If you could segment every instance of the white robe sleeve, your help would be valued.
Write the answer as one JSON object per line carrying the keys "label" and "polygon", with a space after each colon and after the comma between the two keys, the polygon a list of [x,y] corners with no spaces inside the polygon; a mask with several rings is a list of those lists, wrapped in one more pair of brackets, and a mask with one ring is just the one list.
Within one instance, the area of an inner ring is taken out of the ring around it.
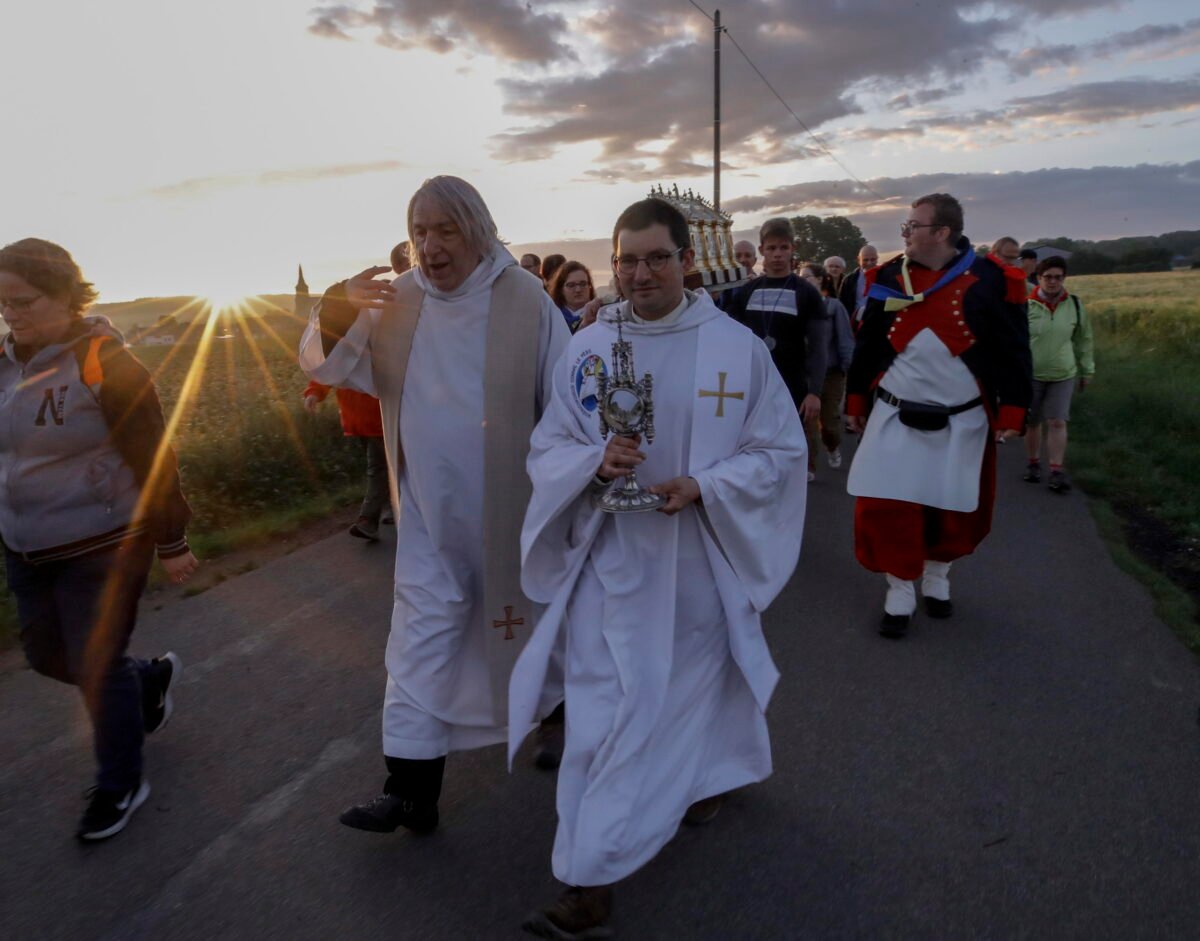
{"label": "white robe sleeve", "polygon": [[703,519],[756,610],[764,611],[786,584],[798,561],[805,516],[807,483],[807,448],[803,428],[784,382],[770,360],[766,347],[759,342],[754,345],[751,375],[751,406],[738,441],[736,453],[703,470],[691,474],[701,487]]}
{"label": "white robe sleeve", "polygon": [[325,385],[351,389],[377,397],[371,364],[370,345],[371,332],[380,315],[379,310],[362,310],[345,335],[336,343],[327,358],[323,352],[319,319],[321,306],[319,301],[313,308],[299,346],[299,365],[308,377]]}
{"label": "white robe sleeve", "polygon": [[[590,501],[593,478],[601,465],[604,449],[584,428],[579,410],[573,400],[569,357],[561,355],[550,372],[552,380],[548,404],[532,435],[527,470],[533,485],[533,494],[525,518],[522,534],[522,588],[527,597],[536,602],[549,603],[561,585],[578,551],[585,551],[596,531],[601,513]],[[566,329],[560,314],[555,311],[562,329]]]}

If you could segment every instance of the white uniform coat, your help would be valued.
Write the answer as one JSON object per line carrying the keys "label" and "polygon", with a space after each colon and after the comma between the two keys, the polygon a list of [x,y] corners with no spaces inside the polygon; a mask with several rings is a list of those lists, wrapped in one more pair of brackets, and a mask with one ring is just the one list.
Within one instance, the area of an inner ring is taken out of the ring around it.
{"label": "white uniform coat", "polygon": [[[949,417],[946,429],[925,432],[902,424],[897,407],[876,399],[848,476],[847,488],[850,495],[905,501],[952,511],[971,512],[978,508],[981,465],[989,431],[989,418],[982,404]],[[896,357],[878,385],[901,400],[951,407],[981,397],[980,385],[961,358],[954,356],[933,330],[927,328],[918,333]]]}
{"label": "white uniform coat", "polygon": [[553,398],[534,433],[528,466],[534,490],[522,538],[524,591],[532,600],[549,605],[515,667],[510,685],[510,761],[532,718],[550,704],[539,698],[557,651],[565,647],[567,736],[558,785],[559,821],[553,856],[554,874],[569,885],[612,883],[642,866],[671,838],[691,802],[768,777],[772,767],[764,713],[778,676],[761,632],[760,614],[792,575],[800,548],[806,497],[806,448],[804,434],[790,396],[761,341],[698,294],[674,323],[625,324],[625,337],[632,342],[636,377],[653,373],[656,432],[637,475],[644,488],[686,474],[699,482],[703,501],[672,517],[654,512],[610,516],[595,508],[592,498],[605,444],[600,435],[592,379],[600,366],[610,373],[615,327],[607,317],[574,336],[555,373]]}

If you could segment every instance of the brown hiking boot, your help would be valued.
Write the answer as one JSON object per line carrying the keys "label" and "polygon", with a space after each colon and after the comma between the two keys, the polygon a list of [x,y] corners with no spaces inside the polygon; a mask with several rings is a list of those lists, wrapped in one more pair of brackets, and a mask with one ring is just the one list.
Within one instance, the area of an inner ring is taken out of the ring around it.
{"label": "brown hiking boot", "polygon": [[689,807],[683,818],[684,823],[695,826],[709,823],[717,816],[725,800],[726,794],[719,794],[695,802]]}
{"label": "brown hiking boot", "polygon": [[532,915],[522,925],[524,930],[539,937],[564,941],[589,941],[612,938],[613,932],[608,923],[612,910],[612,886],[591,887],[568,887],[553,906]]}

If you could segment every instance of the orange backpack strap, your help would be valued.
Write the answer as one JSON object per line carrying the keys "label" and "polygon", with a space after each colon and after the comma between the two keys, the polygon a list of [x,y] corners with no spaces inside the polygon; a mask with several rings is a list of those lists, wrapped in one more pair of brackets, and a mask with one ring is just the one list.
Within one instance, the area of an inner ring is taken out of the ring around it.
{"label": "orange backpack strap", "polygon": [[113,338],[109,336],[98,336],[90,339],[81,371],[82,382],[97,392],[103,381],[104,375],[100,357],[100,346]]}

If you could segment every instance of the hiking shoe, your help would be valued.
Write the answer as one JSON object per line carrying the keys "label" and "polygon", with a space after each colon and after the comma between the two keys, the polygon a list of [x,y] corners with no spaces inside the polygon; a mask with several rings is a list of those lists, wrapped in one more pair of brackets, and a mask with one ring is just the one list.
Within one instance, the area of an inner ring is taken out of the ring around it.
{"label": "hiking shoe", "polygon": [[1071,485],[1064,471],[1060,470],[1053,470],[1050,474],[1048,482],[1048,488],[1055,493],[1065,494],[1071,489]]}
{"label": "hiking shoe", "polygon": [[144,730],[146,734],[152,734],[163,729],[173,714],[173,703],[171,688],[181,675],[182,667],[181,661],[176,653],[169,651],[161,657],[151,660],[151,668],[157,688],[143,691],[143,710]]}
{"label": "hiking shoe", "polygon": [[683,822],[688,825],[697,826],[709,823],[717,816],[722,807],[725,800],[725,794],[719,794],[694,802],[687,810],[683,818]]}
{"label": "hiking shoe", "polygon": [[146,800],[150,792],[150,785],[143,778],[136,787],[127,791],[115,792],[104,790],[97,787],[89,789],[89,803],[76,833],[77,838],[82,841],[96,841],[108,838],[124,829],[132,815]]}
{"label": "hiking shoe", "polygon": [[565,742],[565,725],[561,722],[542,722],[535,731],[535,742],[534,763],[537,768],[544,770],[555,770],[560,766]]}
{"label": "hiking shoe", "polygon": [[839,448],[835,448],[835,449],[827,453],[827,460],[828,464],[831,469],[840,469],[842,466],[842,455]]}
{"label": "hiking shoe", "polygon": [[339,819],[342,824],[352,828],[373,832],[390,833],[402,826],[416,833],[429,833],[435,829],[439,820],[437,805],[420,805],[399,795],[384,794],[365,803],[351,807],[342,813]]}
{"label": "hiking shoe", "polygon": [[522,925],[524,930],[536,936],[561,941],[591,941],[610,938],[614,935],[608,923],[612,910],[612,891],[610,886],[587,887],[569,887],[552,907],[533,914]]}
{"label": "hiking shoe", "polygon": [[366,517],[359,517],[355,523],[350,527],[348,531],[350,535],[370,541],[374,542],[379,540],[379,522],[373,521]]}
{"label": "hiking shoe", "polygon": [[1041,470],[1040,463],[1036,462],[1029,462],[1022,479],[1026,482],[1037,483],[1041,482]]}

